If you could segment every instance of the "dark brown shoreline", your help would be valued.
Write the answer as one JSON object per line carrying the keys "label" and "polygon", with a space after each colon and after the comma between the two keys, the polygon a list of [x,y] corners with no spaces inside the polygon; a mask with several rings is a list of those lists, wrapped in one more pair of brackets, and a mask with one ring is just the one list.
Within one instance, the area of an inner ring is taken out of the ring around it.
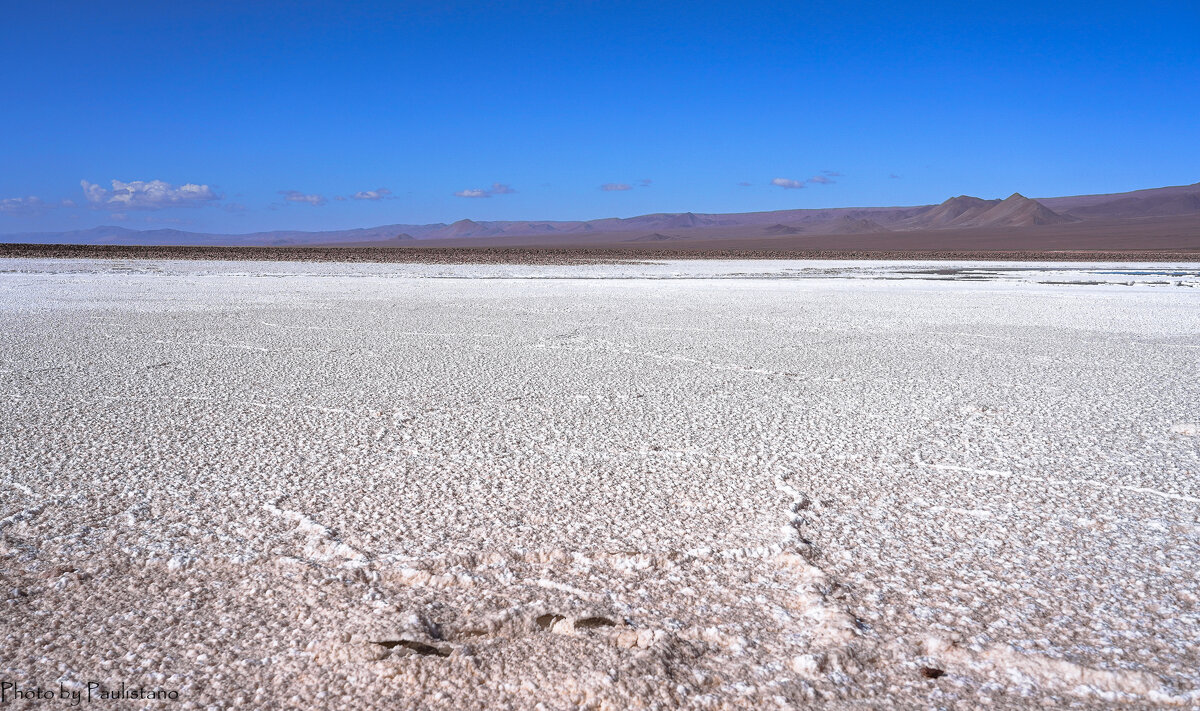
{"label": "dark brown shoreline", "polygon": [[688,249],[613,247],[346,247],[168,246],[52,245],[0,243],[0,258],[163,259],[188,260],[271,261],[457,264],[581,264],[673,259],[846,260],[1024,261],[1081,262],[1161,262],[1200,261],[1200,249],[1168,250],[1064,250],[1058,251],[1016,250],[1012,251],[888,250]]}

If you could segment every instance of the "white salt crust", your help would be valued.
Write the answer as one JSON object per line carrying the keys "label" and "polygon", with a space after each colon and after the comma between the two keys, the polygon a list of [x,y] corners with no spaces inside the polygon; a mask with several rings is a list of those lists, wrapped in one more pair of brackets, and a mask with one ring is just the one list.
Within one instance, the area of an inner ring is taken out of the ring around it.
{"label": "white salt crust", "polygon": [[4,603],[0,678],[26,687],[85,688],[88,681],[178,690],[169,708],[579,708],[1003,707],[1195,707],[1200,705],[1200,439],[1200,265],[796,262],[681,262],[543,267],[0,259],[0,574]]}

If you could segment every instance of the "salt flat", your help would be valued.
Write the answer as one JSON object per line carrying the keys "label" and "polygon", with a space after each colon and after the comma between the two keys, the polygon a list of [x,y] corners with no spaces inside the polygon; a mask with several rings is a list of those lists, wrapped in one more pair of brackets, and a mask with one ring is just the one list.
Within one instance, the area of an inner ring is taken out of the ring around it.
{"label": "salt flat", "polygon": [[171,708],[598,708],[979,707],[1200,706],[1200,265],[699,262],[566,266],[170,262],[0,259],[0,569],[4,606],[0,676],[23,686],[85,689],[88,682],[178,691]]}

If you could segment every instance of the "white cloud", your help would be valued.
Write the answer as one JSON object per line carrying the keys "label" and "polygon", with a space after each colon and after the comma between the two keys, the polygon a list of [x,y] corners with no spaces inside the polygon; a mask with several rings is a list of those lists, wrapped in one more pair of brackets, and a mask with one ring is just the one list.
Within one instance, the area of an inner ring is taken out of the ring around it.
{"label": "white cloud", "polygon": [[352,197],[356,200],[368,200],[375,201],[384,199],[391,195],[391,191],[385,188],[379,188],[375,190],[363,191],[356,192]]}
{"label": "white cloud", "polygon": [[785,178],[778,177],[771,180],[771,184],[787,189],[798,189],[806,187],[803,182]]}
{"label": "white cloud", "polygon": [[824,175],[818,175],[808,179],[808,183],[825,184],[833,184],[835,181],[831,178]]}
{"label": "white cloud", "polygon": [[177,187],[162,180],[124,182],[113,179],[111,183],[111,191],[82,179],[81,186],[88,202],[98,207],[118,207],[122,209],[143,210],[151,210],[175,207],[197,207],[209,204],[221,199],[210,186],[188,183]]}
{"label": "white cloud", "polygon": [[76,202],[68,198],[64,198],[61,202],[61,207],[76,207]]}
{"label": "white cloud", "polygon": [[293,190],[279,191],[279,194],[283,195],[285,200],[289,202],[305,203],[314,206],[319,206],[324,205],[327,201],[325,197],[317,194],[305,194],[299,191]]}
{"label": "white cloud", "polygon": [[623,183],[607,183],[600,186],[601,191],[624,191],[631,190],[631,186]]}
{"label": "white cloud", "polygon": [[107,191],[99,185],[90,183],[86,180],[81,180],[81,184],[86,200],[89,202],[98,204],[104,202],[107,195]]}
{"label": "white cloud", "polygon": [[36,215],[40,214],[46,210],[50,206],[36,196],[29,196],[22,198],[12,198],[0,199],[0,214],[4,214],[17,216]]}
{"label": "white cloud", "polygon": [[492,184],[491,189],[467,189],[453,193],[455,196],[466,198],[488,198],[494,195],[504,195],[518,192],[509,185],[497,182]]}

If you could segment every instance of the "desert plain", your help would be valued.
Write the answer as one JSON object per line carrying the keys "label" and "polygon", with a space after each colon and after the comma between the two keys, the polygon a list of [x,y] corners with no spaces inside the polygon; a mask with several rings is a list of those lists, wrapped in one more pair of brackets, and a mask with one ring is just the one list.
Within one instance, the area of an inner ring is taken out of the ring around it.
{"label": "desert plain", "polygon": [[[26,690],[175,692],[176,699],[106,699],[106,708],[598,708],[1197,708],[1200,694],[1200,264],[1100,264],[642,260],[608,264],[472,265],[3,258],[0,262],[0,676]],[[66,701],[5,700],[15,708],[66,706]]]}

